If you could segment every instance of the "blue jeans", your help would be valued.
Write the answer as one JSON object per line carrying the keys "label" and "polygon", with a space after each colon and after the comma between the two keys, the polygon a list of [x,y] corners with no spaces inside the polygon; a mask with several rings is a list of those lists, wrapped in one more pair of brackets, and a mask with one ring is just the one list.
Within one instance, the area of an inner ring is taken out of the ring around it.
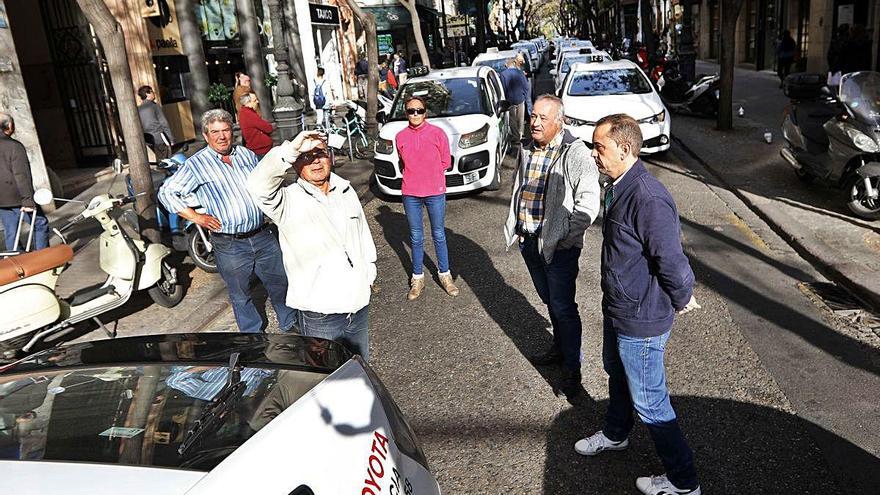
{"label": "blue jeans", "polygon": [[303,336],[322,338],[339,342],[343,344],[353,352],[362,356],[365,361],[369,360],[368,305],[354,313],[326,314],[303,310],[299,310],[298,323]]}
{"label": "blue jeans", "polygon": [[428,197],[403,196],[403,203],[410,230],[410,235],[412,251],[413,275],[419,275],[423,273],[424,248],[424,234],[422,210],[423,205],[427,210],[431,228],[431,233],[437,259],[439,273],[444,273],[450,271],[445,231],[446,196],[442,194]]}
{"label": "blue jeans", "polygon": [[670,332],[656,337],[642,338],[631,337],[617,333],[608,319],[605,318],[603,338],[603,366],[608,375],[609,393],[609,403],[603,432],[611,441],[621,441],[627,438],[634,424],[633,409],[637,412],[642,422],[647,426],[670,481],[678,488],[693,489],[699,485],[693,461],[693,455],[677,422],[676,414],[672,407],[665,379],[664,356],[665,348]]}
{"label": "blue jeans", "polygon": [[[25,213],[22,232],[19,240],[20,246],[15,246],[15,238],[18,226],[20,211],[19,207],[12,208],[0,208],[0,221],[2,221],[5,237],[5,247],[7,251],[16,251],[25,246],[27,242],[27,232],[24,226],[30,226],[31,213]],[[34,225],[34,229],[32,250],[36,250],[45,248],[49,246],[48,238],[49,234],[48,225],[48,221],[41,208],[37,207],[37,214]]]}
{"label": "blue jeans", "polygon": [[564,365],[571,370],[580,370],[582,333],[582,324],[575,298],[576,290],[576,281],[579,270],[578,262],[581,248],[559,249],[555,251],[552,261],[548,265],[539,251],[537,239],[533,237],[527,237],[520,245],[521,253],[526,264],[539,297],[547,305],[553,329],[553,351],[561,353],[564,359]]}
{"label": "blue jeans", "polygon": [[255,276],[263,283],[275,310],[281,331],[289,331],[295,324],[296,312],[285,304],[288,284],[282,261],[282,255],[274,227],[270,227],[249,238],[239,239],[224,235],[212,235],[211,240],[215,253],[219,272],[227,286],[230,300],[239,330],[246,333],[259,333],[262,329],[263,321],[253,300],[250,285]]}

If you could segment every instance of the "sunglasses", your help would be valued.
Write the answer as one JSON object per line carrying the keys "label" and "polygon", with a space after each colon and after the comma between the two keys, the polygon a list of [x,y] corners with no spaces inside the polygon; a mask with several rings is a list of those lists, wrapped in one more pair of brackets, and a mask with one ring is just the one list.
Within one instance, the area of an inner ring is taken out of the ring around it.
{"label": "sunglasses", "polygon": [[406,114],[409,115],[422,115],[426,113],[426,109],[424,108],[410,108],[406,109]]}

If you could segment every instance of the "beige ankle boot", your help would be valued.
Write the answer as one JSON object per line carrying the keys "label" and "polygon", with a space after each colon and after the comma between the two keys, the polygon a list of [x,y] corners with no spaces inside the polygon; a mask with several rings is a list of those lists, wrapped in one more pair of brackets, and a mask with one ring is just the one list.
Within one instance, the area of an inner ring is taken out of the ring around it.
{"label": "beige ankle boot", "polygon": [[411,288],[407,296],[408,300],[414,300],[418,298],[421,294],[425,286],[425,280],[424,276],[419,278],[412,278],[410,284]]}
{"label": "beige ankle boot", "polygon": [[459,295],[459,289],[453,282],[452,275],[448,273],[446,274],[439,274],[439,279],[441,285],[447,293],[449,295],[454,297]]}

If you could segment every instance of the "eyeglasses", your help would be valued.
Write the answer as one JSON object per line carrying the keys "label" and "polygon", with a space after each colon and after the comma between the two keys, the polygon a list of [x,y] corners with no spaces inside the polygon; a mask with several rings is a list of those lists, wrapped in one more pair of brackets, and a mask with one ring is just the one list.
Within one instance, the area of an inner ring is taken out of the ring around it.
{"label": "eyeglasses", "polygon": [[407,109],[406,110],[406,114],[411,116],[414,115],[422,115],[426,113],[426,109],[424,108],[409,108]]}

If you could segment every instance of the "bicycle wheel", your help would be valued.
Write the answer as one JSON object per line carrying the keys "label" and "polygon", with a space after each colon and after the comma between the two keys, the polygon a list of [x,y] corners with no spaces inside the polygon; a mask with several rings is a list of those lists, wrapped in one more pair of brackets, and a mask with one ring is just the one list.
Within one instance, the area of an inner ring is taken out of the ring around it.
{"label": "bicycle wheel", "polygon": [[354,154],[357,158],[362,159],[368,159],[372,158],[373,146],[372,140],[370,140],[367,136],[360,134],[357,139],[353,141],[354,149]]}

